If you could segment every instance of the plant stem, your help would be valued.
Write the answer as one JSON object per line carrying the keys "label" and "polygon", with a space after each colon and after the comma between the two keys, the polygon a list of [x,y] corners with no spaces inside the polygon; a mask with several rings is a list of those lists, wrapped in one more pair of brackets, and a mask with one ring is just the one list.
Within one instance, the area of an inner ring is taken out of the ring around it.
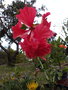
{"label": "plant stem", "polygon": [[60,68],[61,70],[61,64],[58,58],[59,69]]}
{"label": "plant stem", "polygon": [[40,64],[42,69],[44,69],[44,67],[40,59],[38,58],[40,57],[37,58]]}

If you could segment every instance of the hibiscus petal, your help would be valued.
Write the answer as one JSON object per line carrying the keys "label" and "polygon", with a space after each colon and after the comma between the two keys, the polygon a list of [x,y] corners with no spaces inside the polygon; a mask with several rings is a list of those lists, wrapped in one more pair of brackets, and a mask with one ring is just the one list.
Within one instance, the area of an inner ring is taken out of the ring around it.
{"label": "hibiscus petal", "polygon": [[20,22],[22,22],[26,25],[30,27],[32,27],[34,19],[36,15],[36,9],[32,7],[24,7],[24,9],[20,9],[20,14],[16,15],[16,16]]}
{"label": "hibiscus petal", "polygon": [[31,39],[27,37],[28,38],[25,38],[24,42],[20,42],[20,46],[21,46],[23,51],[25,51],[27,57],[30,58],[35,58],[36,56],[35,57],[35,52],[38,47],[38,41],[37,41],[33,39],[29,40]]}
{"label": "hibiscus petal", "polygon": [[51,45],[49,44],[44,40],[40,41],[40,42],[36,52],[37,56],[40,56],[38,57],[43,56],[44,56],[50,53],[51,51]]}
{"label": "hibiscus petal", "polygon": [[21,26],[22,26],[20,22],[19,22],[14,26],[12,26],[13,36],[14,39],[18,37],[23,37],[23,35],[28,31],[26,31],[22,29],[21,30]]}
{"label": "hibiscus petal", "polygon": [[46,39],[50,38],[55,34],[49,29],[50,28],[45,25],[41,24],[40,24],[38,25],[37,25],[34,31],[34,36],[38,39]]}
{"label": "hibiscus petal", "polygon": [[51,15],[50,14],[50,12],[46,12],[48,13],[42,15],[42,24],[48,26],[50,29],[51,24],[52,23],[47,21],[47,16]]}
{"label": "hibiscus petal", "polygon": [[51,14],[50,13],[50,12],[45,13],[47,14],[43,14],[42,18],[44,19]]}
{"label": "hibiscus petal", "polygon": [[49,44],[44,40],[42,40],[40,41],[35,38],[34,38],[30,40],[29,39],[28,37],[27,39],[23,40],[25,41],[20,43],[20,44],[22,48],[22,50],[24,50],[26,54],[26,55],[28,58],[32,58],[41,57],[46,55],[50,53],[51,51],[51,49],[50,44]]}

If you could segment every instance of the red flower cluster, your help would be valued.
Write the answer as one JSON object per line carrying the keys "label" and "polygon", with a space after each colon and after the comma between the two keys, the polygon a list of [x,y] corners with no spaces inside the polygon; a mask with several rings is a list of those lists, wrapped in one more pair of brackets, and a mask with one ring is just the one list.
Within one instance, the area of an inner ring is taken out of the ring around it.
{"label": "red flower cluster", "polygon": [[[51,14],[49,12],[43,15],[42,16],[42,22],[40,24],[34,25],[34,19],[36,15],[36,9],[32,7],[26,7],[28,6],[24,7],[24,9],[20,9],[20,14],[16,15],[16,19],[17,18],[19,22],[14,26],[12,27],[13,33],[13,35],[14,39],[18,37],[20,37],[25,40],[22,42],[20,42],[20,44],[22,48],[22,49],[26,54],[27,57],[32,58],[41,57],[46,55],[50,53],[51,51],[50,45],[47,41],[47,39],[53,36],[54,34],[50,29],[50,27],[51,23],[47,21],[46,17]],[[24,25],[26,27],[24,30]]]}
{"label": "red flower cluster", "polygon": [[60,44],[59,47],[62,48],[66,48],[68,47],[62,44]]}

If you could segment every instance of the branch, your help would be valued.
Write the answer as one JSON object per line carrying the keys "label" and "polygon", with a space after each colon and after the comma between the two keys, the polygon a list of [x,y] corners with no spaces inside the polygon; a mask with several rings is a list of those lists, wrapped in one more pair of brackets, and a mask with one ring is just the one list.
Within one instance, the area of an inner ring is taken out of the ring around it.
{"label": "branch", "polygon": [[7,32],[10,27],[8,27],[8,30],[3,24],[3,26],[5,33],[9,39],[13,41],[13,42],[17,44],[17,43],[10,35],[9,36]]}
{"label": "branch", "polygon": [[0,47],[8,54],[7,48],[6,50],[1,44],[0,42]]}
{"label": "branch", "polygon": [[18,44],[17,43],[10,35],[8,35],[7,31],[6,34],[10,40],[11,39],[14,43]]}
{"label": "branch", "polygon": [[24,0],[24,5],[26,2],[26,0]]}
{"label": "branch", "polygon": [[18,42],[16,45],[17,45],[17,48],[15,53],[12,58],[14,61],[14,57],[15,59],[18,54],[19,48]]}
{"label": "branch", "polygon": [[1,18],[8,18],[6,17],[0,17]]}

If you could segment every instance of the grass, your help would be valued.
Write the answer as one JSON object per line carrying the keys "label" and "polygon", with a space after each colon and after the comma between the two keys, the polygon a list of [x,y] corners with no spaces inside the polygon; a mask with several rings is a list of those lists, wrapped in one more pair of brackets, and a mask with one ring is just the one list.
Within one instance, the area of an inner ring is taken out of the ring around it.
{"label": "grass", "polygon": [[37,80],[39,84],[40,82],[40,84],[45,82],[45,78],[43,74],[43,73],[40,72],[35,76],[34,72],[35,74],[35,69],[36,69],[33,63],[31,62],[25,62],[17,64],[16,63],[15,67],[9,67],[6,65],[0,65],[0,84],[4,82],[2,81],[9,80],[7,79],[13,75],[13,74],[17,75],[17,78],[19,74],[19,77],[25,77],[23,76],[27,75],[36,80],[36,82]]}
{"label": "grass", "polygon": [[36,80],[39,84],[40,85],[45,84],[46,80],[44,75],[43,72],[39,71],[41,72],[38,72],[35,76],[35,73],[36,67],[35,67],[33,62],[29,61],[31,62],[28,61],[28,62],[19,63],[14,66],[16,67],[9,67],[6,65],[0,65],[0,84],[1,84],[5,81],[9,80],[9,76],[10,77],[14,74],[17,76],[15,77],[23,78],[21,77],[28,76],[34,80]]}
{"label": "grass", "polygon": [[25,74],[23,73],[33,72],[35,68],[34,67],[32,63],[28,62],[29,63],[20,63],[15,65],[15,67],[9,67],[6,65],[0,65],[0,80],[2,80],[2,79],[7,77],[11,75],[13,73],[20,73]]}

